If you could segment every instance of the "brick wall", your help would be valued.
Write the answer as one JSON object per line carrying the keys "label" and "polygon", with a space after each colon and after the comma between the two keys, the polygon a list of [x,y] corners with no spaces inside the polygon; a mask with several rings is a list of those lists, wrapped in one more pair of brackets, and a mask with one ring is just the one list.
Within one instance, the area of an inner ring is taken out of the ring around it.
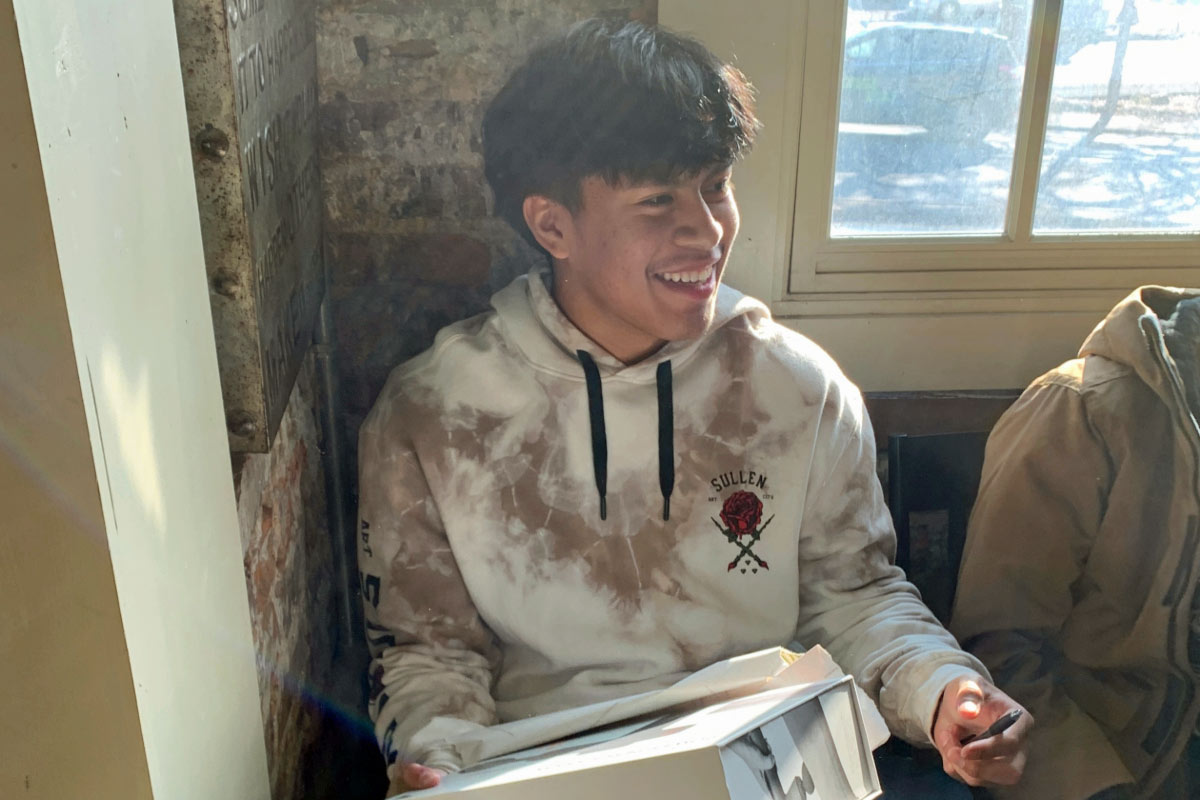
{"label": "brick wall", "polygon": [[289,800],[310,797],[305,766],[309,749],[323,736],[327,710],[335,703],[330,693],[336,682],[333,663],[336,637],[336,591],[327,518],[320,428],[316,413],[320,399],[312,353],[306,356],[270,452],[247,456],[241,463],[237,485],[239,513],[253,633],[258,664],[261,700],[273,800]]}

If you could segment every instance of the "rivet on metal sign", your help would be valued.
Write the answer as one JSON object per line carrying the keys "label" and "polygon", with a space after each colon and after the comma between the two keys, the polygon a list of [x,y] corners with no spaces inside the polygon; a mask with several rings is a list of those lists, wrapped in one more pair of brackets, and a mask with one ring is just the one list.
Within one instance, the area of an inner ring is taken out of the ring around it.
{"label": "rivet on metal sign", "polygon": [[204,127],[196,136],[196,147],[206,156],[218,159],[223,158],[228,152],[230,145],[229,136],[222,130],[206,122]]}

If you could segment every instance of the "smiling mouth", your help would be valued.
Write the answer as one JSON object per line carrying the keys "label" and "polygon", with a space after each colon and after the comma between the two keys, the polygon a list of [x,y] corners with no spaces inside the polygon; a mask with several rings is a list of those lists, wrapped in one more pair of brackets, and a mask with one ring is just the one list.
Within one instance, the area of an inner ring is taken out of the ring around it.
{"label": "smiling mouth", "polygon": [[688,285],[701,285],[707,283],[712,276],[715,270],[715,266],[711,265],[701,270],[688,271],[669,273],[661,273],[655,277],[670,283]]}

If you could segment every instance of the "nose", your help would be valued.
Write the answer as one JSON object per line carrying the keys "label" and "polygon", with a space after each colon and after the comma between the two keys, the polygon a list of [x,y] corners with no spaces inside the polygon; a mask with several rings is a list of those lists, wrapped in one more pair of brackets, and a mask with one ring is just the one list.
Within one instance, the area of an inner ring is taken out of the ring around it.
{"label": "nose", "polygon": [[689,193],[687,197],[679,202],[675,241],[678,246],[697,250],[713,250],[720,242],[724,234],[724,226],[714,215],[708,203],[700,192],[694,195]]}

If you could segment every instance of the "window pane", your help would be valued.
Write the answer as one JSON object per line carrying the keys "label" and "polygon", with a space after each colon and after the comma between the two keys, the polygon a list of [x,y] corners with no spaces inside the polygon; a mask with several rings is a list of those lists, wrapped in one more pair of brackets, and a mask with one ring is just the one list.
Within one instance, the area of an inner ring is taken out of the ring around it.
{"label": "window pane", "polygon": [[1065,0],[1063,29],[1056,61],[1034,223],[1034,232],[1177,232],[1200,231],[1200,4],[1194,0]]}
{"label": "window pane", "polygon": [[898,235],[993,234],[1004,232],[1021,90],[1026,58],[1032,0],[913,0],[906,2],[851,0],[844,45],[831,227],[833,237]]}

